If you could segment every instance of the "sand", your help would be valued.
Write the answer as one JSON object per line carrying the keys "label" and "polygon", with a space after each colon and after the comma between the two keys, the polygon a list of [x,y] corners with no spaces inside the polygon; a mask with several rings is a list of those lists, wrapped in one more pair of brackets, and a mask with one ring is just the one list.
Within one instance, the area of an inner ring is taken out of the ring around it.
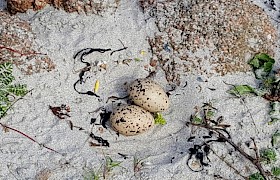
{"label": "sand", "polygon": [[[216,116],[224,116],[225,123],[231,125],[229,130],[235,143],[240,142],[240,146],[253,155],[253,152],[243,144],[254,136],[259,149],[271,147],[270,141],[272,133],[279,129],[279,122],[272,126],[267,124],[269,120],[269,103],[262,98],[258,97],[235,98],[226,92],[230,87],[224,83],[257,85],[252,72],[228,74],[224,76],[216,75],[209,77],[201,75],[190,75],[181,77],[181,82],[187,82],[187,87],[183,83],[170,93],[171,105],[167,112],[162,113],[168,122],[165,126],[158,126],[146,133],[131,137],[119,136],[110,128],[100,131],[99,126],[94,126],[90,124],[92,118],[99,120],[99,113],[90,113],[101,107],[111,111],[113,106],[120,102],[127,102],[123,100],[105,102],[109,96],[127,96],[126,84],[137,78],[143,78],[149,75],[149,69],[153,69],[149,64],[152,56],[147,37],[152,37],[158,31],[153,18],[147,20],[136,1],[122,1],[115,12],[104,13],[103,17],[73,13],[69,14],[49,6],[38,12],[29,11],[24,14],[17,14],[20,18],[29,21],[36,36],[36,43],[41,52],[47,53],[56,65],[55,70],[31,75],[24,75],[17,69],[13,70],[17,82],[27,85],[28,89],[34,89],[16,104],[0,122],[17,129],[33,137],[40,143],[52,148],[59,154],[42,147],[23,136],[12,131],[0,130],[0,179],[84,179],[95,173],[102,172],[106,157],[110,157],[114,161],[122,163],[116,167],[105,178],[114,180],[139,179],[167,180],[172,179],[180,180],[191,179],[217,179],[214,175],[219,175],[225,179],[243,179],[224,163],[213,153],[209,154],[210,165],[200,172],[192,172],[186,164],[189,154],[189,149],[195,143],[186,141],[192,135],[191,128],[185,125],[196,106],[201,106],[206,102],[212,102],[213,106],[218,109]],[[86,74],[88,78],[84,86],[79,86],[83,91],[92,89],[96,80],[100,81],[99,98],[80,94],[74,91],[73,84],[79,79],[78,70],[84,67],[82,63],[73,59],[74,54],[85,48],[104,48],[119,49],[123,47],[122,42],[128,49],[112,54],[95,52],[89,55],[85,59],[93,64],[91,71]],[[212,147],[215,152],[235,166],[245,177],[257,171],[252,165],[239,154],[235,152],[229,155],[230,147],[223,144],[214,144]],[[53,115],[48,106],[60,106],[62,103],[70,106],[71,111],[66,119],[60,119]],[[279,34],[278,22],[274,21],[278,16],[279,9],[273,10],[261,1],[256,0],[252,1],[265,10]],[[89,138],[89,131],[109,141],[111,147],[90,147],[89,142],[97,142]],[[154,79],[167,91],[172,88],[165,78],[163,71],[159,69]],[[98,62],[107,64],[107,70],[93,66]],[[68,121],[85,130],[70,129]],[[143,159],[142,164],[134,168],[134,159]],[[275,58],[279,67],[279,51],[276,51]],[[122,59],[132,59],[128,65],[122,63]],[[4,9],[5,1],[0,1],[0,7]],[[201,143],[204,139],[198,138],[196,142]],[[280,160],[274,163],[279,166]],[[133,59],[139,57],[140,62]],[[200,135],[207,132],[199,131]],[[217,89],[213,91],[208,88]],[[121,154],[126,155],[125,159]]]}

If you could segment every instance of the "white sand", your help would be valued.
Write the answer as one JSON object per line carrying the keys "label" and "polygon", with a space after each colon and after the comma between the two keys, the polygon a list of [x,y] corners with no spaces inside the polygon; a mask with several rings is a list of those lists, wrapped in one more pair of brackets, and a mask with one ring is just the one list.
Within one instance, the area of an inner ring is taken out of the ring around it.
{"label": "white sand", "polygon": [[[128,137],[118,136],[110,129],[100,133],[96,127],[92,128],[89,120],[99,114],[88,114],[103,105],[108,110],[112,109],[111,103],[106,103],[107,96],[126,96],[125,83],[141,77],[145,77],[149,74],[143,67],[148,64],[151,55],[146,37],[153,35],[157,28],[152,19],[145,21],[144,17],[136,2],[127,0],[121,2],[120,6],[114,14],[106,14],[102,17],[93,15],[79,15],[75,13],[69,14],[63,11],[48,7],[38,12],[29,11],[25,14],[19,14],[20,17],[29,21],[37,37],[36,42],[41,51],[48,54],[57,66],[54,71],[47,73],[43,73],[26,76],[15,70],[15,75],[20,83],[25,84],[34,91],[18,101],[2,122],[33,137],[39,142],[64,154],[63,156],[43,148],[17,133],[0,131],[0,179],[33,179],[40,174],[49,175],[49,179],[81,179],[90,171],[96,171],[104,162],[104,157],[109,156],[115,161],[121,161],[121,167],[114,168],[108,179],[118,179],[122,180],[131,179],[174,179],[178,180],[191,179],[214,179],[213,175],[217,174],[229,179],[242,179],[213,154],[209,155],[211,165],[201,172],[193,172],[187,167],[186,162],[189,155],[188,149],[194,144],[187,141],[191,134],[190,129],[184,125],[194,111],[194,106],[201,106],[203,102],[212,101],[214,106],[218,109],[217,116],[223,115],[226,123],[232,125],[230,129],[234,142],[242,142],[249,141],[251,137],[255,137],[259,148],[271,147],[270,142],[271,133],[279,129],[279,122],[272,126],[266,125],[269,120],[267,102],[259,97],[245,98],[246,106],[242,102],[226,93],[229,88],[223,81],[233,84],[246,84],[255,85],[253,73],[210,77],[207,82],[199,82],[195,76],[183,77],[182,82],[188,81],[188,87],[178,87],[171,96],[172,107],[163,115],[167,120],[167,125],[155,127],[152,131],[138,136]],[[90,72],[85,88],[92,89],[96,79],[100,80],[100,91],[101,101],[94,97],[79,94],[74,91],[73,85],[78,79],[78,73],[73,73],[73,69],[81,69],[85,64],[73,61],[73,55],[78,51],[86,47],[119,49],[123,46],[118,39],[120,39],[128,49],[114,54],[106,53],[102,54],[94,53],[86,57],[88,62],[106,61],[108,65],[108,70]],[[82,127],[109,141],[111,147],[90,147],[87,134],[76,129],[70,130],[69,126],[65,120],[60,120],[53,115],[48,106],[59,106],[65,103],[71,107],[70,120],[77,126]],[[244,175],[248,175],[256,171],[248,161],[236,153],[231,156],[227,154],[226,159],[234,164]],[[133,165],[133,155],[140,159],[147,157],[143,169],[134,176]],[[167,91],[169,87],[162,72],[158,72],[155,78]],[[113,62],[126,58],[137,58],[143,59],[139,62],[132,61],[129,66]],[[277,13],[272,11],[259,0],[253,1],[264,9],[273,18],[277,18]],[[227,153],[227,146],[217,144],[212,147],[221,156]],[[256,129],[248,112],[252,114],[257,127]],[[123,159],[118,153],[126,154],[129,158]],[[147,53],[144,57],[140,53],[144,49]],[[245,165],[249,167],[250,171],[246,172]],[[0,7],[3,7],[4,1],[0,1]],[[212,92],[208,87],[218,89]],[[274,59],[279,60],[279,52]]]}

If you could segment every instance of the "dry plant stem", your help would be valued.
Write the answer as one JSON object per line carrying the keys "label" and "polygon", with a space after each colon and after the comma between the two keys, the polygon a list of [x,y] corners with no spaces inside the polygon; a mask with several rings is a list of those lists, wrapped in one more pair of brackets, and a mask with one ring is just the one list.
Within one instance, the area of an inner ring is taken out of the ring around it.
{"label": "dry plant stem", "polygon": [[[256,133],[259,133],[259,131],[254,120],[253,116],[245,102],[240,93],[238,91],[239,96],[236,97],[240,98],[242,103],[246,109],[249,114],[252,121],[255,127],[256,131]],[[236,87],[236,85],[227,83],[228,82],[223,81],[226,85],[233,86],[235,89]]]}
{"label": "dry plant stem", "polygon": [[235,167],[234,168],[232,164],[231,164],[223,158],[218,155],[214,150],[210,148],[213,153],[222,161],[228,166],[232,169],[233,169],[235,173],[245,179],[247,179],[247,177],[243,176]]}
{"label": "dry plant stem", "polygon": [[[204,128],[215,132],[215,133],[219,135],[220,138],[222,138],[228,143],[236,150],[247,159],[257,168],[260,173],[264,178],[265,180],[269,179],[267,178],[267,174],[263,168],[260,162],[260,161],[259,157],[253,158],[253,157],[249,155],[237,145],[232,141],[226,137],[223,133],[220,132],[221,129],[219,128],[212,127],[208,124],[199,124],[189,123],[193,126]],[[257,154],[256,155],[257,157]]]}
{"label": "dry plant stem", "polygon": [[247,110],[253,123],[255,127],[257,135],[259,132],[259,131],[254,120],[253,116],[248,107],[245,103],[244,99],[242,97],[241,100],[244,106]]}
{"label": "dry plant stem", "polygon": [[[24,133],[16,129],[3,124],[3,123],[0,122],[0,125],[5,129],[9,129],[18,133],[24,136],[34,142],[47,149],[62,155],[62,154],[55,150],[46,146],[47,145],[41,144],[35,140],[35,139]],[[22,99],[24,99],[22,98],[34,89],[32,89],[30,90],[23,96],[14,101],[3,114],[0,118],[0,120],[1,120],[8,110],[17,102]]]}
{"label": "dry plant stem", "polygon": [[35,52],[21,53],[23,52],[18,51],[8,47],[2,46],[0,46],[0,49],[5,49],[15,53],[20,54],[20,56],[24,56],[37,55],[46,55],[46,54]]}
{"label": "dry plant stem", "polygon": [[45,148],[49,150],[57,153],[62,155],[62,154],[55,150],[46,146],[47,145],[42,144],[38,142],[33,138],[26,134],[16,129],[3,124],[4,123],[0,123],[0,124],[4,129],[8,129],[16,132],[24,136],[34,142]]}
{"label": "dry plant stem", "polygon": [[11,171],[10,167],[11,169],[11,165],[9,164],[8,164],[6,165],[8,169],[10,174],[17,180],[19,180],[19,178],[17,178],[13,171]]}

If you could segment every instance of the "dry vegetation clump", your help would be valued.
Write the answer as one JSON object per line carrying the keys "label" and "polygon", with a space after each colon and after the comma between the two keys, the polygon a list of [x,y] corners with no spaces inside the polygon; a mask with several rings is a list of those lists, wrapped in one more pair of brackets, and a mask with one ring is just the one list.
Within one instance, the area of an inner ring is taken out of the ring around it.
{"label": "dry vegetation clump", "polygon": [[43,71],[49,71],[55,68],[55,65],[47,55],[37,52],[34,47],[34,42],[35,36],[32,32],[31,26],[27,22],[22,20],[15,16],[12,16],[5,12],[0,11],[0,52],[0,63],[9,62],[14,64],[24,73],[29,75],[30,74],[37,73]]}
{"label": "dry vegetation clump", "polygon": [[166,0],[160,1],[153,0],[149,1],[140,1],[140,4],[147,15],[155,18],[159,32],[154,35],[156,36],[148,39],[151,46],[153,55],[152,61],[158,61],[159,66],[166,72],[166,77],[169,82],[180,83],[180,75],[185,74],[205,74],[209,76],[216,74],[224,75],[229,73],[249,71],[250,67],[246,62],[258,52],[263,52],[273,56],[277,34],[275,29],[270,22],[268,17],[261,8],[246,0],[214,0],[210,1],[206,0]]}
{"label": "dry vegetation clump", "polygon": [[95,14],[100,15],[106,11],[107,9],[112,7],[115,8],[119,5],[120,0],[105,0],[107,1],[101,0],[8,0],[7,3],[7,7],[10,13],[14,14],[18,12],[26,12],[28,9],[39,10],[43,8],[48,4],[53,6],[56,8],[61,8],[70,13],[75,12],[81,13],[83,12],[87,14]]}

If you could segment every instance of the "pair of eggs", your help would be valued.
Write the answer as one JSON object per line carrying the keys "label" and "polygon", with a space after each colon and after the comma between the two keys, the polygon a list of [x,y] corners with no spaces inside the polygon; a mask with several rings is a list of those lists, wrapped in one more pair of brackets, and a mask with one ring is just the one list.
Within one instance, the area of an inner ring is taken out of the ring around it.
{"label": "pair of eggs", "polygon": [[113,112],[110,118],[111,124],[114,130],[115,130],[121,134],[129,136],[134,135],[140,134],[150,129],[154,126],[154,118],[151,113],[161,112],[166,110],[169,106],[169,100],[167,95],[161,86],[155,82],[150,79],[147,78],[143,79],[137,79],[131,83],[128,89],[129,98],[133,101],[135,105],[124,105],[116,108]]}

